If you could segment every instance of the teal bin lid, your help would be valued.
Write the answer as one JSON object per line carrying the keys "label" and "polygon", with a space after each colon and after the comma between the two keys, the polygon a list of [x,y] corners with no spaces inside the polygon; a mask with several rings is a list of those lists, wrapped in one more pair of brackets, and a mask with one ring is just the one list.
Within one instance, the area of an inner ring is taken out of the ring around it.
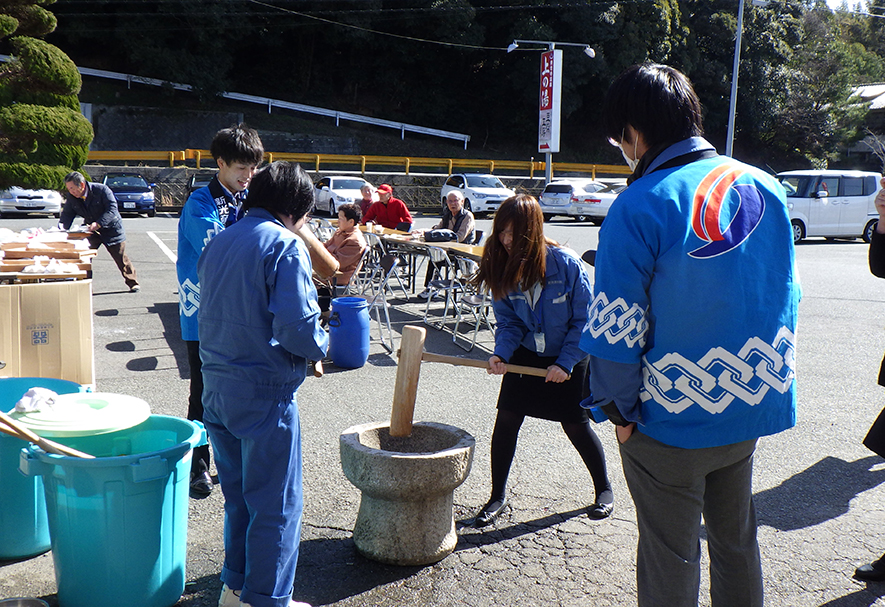
{"label": "teal bin lid", "polygon": [[127,429],[144,422],[150,415],[150,408],[147,402],[133,396],[109,393],[76,393],[72,394],[59,394],[52,405],[37,411],[25,413],[19,412],[10,413],[11,417],[27,428],[44,438],[89,436]]}

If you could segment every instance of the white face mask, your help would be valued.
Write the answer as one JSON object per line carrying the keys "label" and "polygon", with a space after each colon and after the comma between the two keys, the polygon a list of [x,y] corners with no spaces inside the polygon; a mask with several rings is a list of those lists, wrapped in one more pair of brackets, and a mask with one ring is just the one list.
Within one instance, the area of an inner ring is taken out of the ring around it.
{"label": "white face mask", "polygon": [[[635,171],[637,165],[639,160],[635,157],[631,159],[631,158],[627,156],[626,152],[624,150],[622,146],[621,148],[622,155],[627,165],[631,171]],[[635,154],[635,146],[634,148],[634,156]]]}

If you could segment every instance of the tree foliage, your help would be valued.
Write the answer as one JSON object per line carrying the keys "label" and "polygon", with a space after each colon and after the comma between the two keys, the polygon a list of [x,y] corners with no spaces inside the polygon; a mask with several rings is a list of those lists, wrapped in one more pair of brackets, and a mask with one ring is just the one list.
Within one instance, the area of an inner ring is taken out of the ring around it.
{"label": "tree foliage", "polygon": [[0,38],[6,38],[15,58],[0,69],[0,187],[19,186],[29,188],[62,189],[64,175],[71,170],[80,168],[86,161],[93,134],[92,127],[80,112],[77,97],[81,84],[80,76],[74,63],[58,48],[38,38],[52,32],[56,26],[56,17],[39,4],[50,4],[53,0],[12,0],[0,3]]}
{"label": "tree foliage", "polygon": [[[563,160],[617,160],[616,152],[602,142],[598,112],[608,84],[622,70],[635,62],[656,61],[673,65],[690,75],[703,102],[707,137],[722,149],[728,122],[738,3],[733,0],[327,0],[279,0],[257,3],[244,0],[177,0],[129,2],[98,0],[57,5],[63,27],[53,35],[82,65],[192,84],[207,103],[220,91],[231,90],[468,133],[473,145],[527,157],[536,151],[539,54],[547,45],[522,44],[514,53],[505,50],[514,39],[589,43],[597,52],[592,61],[575,48],[565,47],[562,105]],[[885,79],[883,20],[829,9],[822,0],[775,0],[763,9],[746,0],[734,147],[736,156],[777,168],[838,162],[838,151],[859,136],[864,110],[849,99],[852,85]],[[871,12],[885,7],[885,0],[870,0]],[[0,33],[8,25],[0,16]]]}

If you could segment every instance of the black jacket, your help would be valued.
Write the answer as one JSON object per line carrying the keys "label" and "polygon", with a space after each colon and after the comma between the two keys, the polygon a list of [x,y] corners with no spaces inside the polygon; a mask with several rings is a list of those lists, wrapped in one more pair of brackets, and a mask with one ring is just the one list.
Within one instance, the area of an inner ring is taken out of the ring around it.
{"label": "black jacket", "polygon": [[[885,235],[873,231],[869,252],[869,264],[871,272],[877,277],[885,278]],[[885,458],[885,409],[873,424],[863,442],[866,447]],[[879,385],[885,386],[885,360],[884,358],[880,368],[878,380]]]}
{"label": "black jacket", "polygon": [[60,218],[60,225],[66,230],[70,228],[76,216],[82,217],[85,224],[98,223],[100,227],[97,235],[106,246],[117,244],[126,240],[121,218],[113,192],[105,185],[97,183],[87,182],[86,199],[75,198],[69,193],[65,193],[65,203]]}

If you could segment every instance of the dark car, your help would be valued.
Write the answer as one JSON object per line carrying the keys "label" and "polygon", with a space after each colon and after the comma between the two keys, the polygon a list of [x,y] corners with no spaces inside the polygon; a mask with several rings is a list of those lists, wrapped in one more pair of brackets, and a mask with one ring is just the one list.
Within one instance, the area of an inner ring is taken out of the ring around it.
{"label": "dark car", "polygon": [[188,198],[195,190],[209,185],[215,175],[215,171],[210,173],[198,173],[192,174],[189,178],[187,188],[187,194]]}
{"label": "dark car", "polygon": [[150,184],[138,173],[115,173],[107,173],[103,178],[102,183],[110,188],[114,193],[120,213],[132,213],[136,214],[145,213],[150,217],[156,216],[155,198],[153,190],[154,184]]}

